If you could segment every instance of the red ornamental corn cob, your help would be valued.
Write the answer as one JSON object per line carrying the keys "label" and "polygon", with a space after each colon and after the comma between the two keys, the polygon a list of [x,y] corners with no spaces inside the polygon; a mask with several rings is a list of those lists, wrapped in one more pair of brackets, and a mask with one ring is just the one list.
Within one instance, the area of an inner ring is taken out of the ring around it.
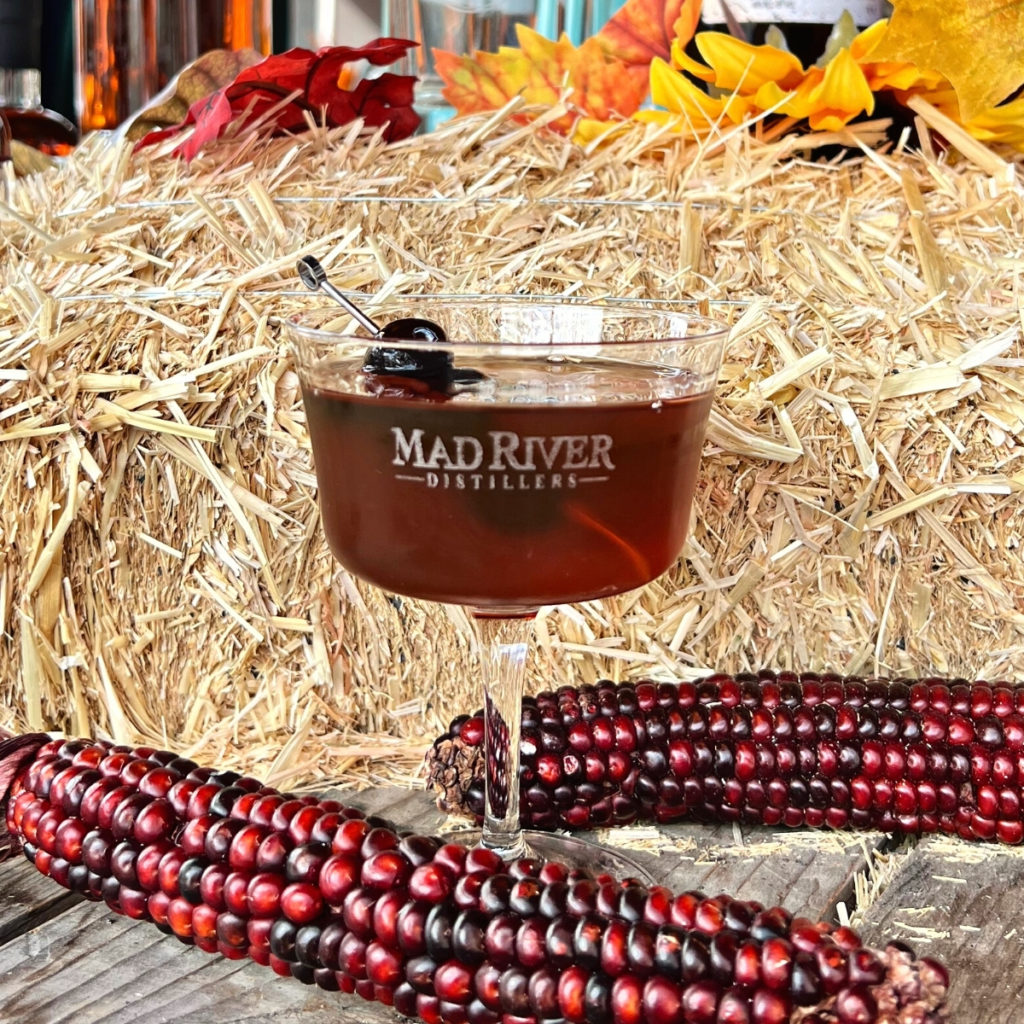
{"label": "red ornamental corn cob", "polygon": [[334,801],[292,797],[231,773],[212,772],[167,752],[35,736],[0,742],[0,802],[10,836],[36,868],[62,884],[131,917],[150,920],[180,940],[232,958],[250,957],[283,975],[387,1003],[406,1015],[448,1024],[801,1024],[938,1024],[945,1021],[945,968],[894,945],[879,953],[863,947],[852,930],[794,918],[783,910],[721,896],[707,897],[572,871],[556,863],[524,859],[506,864],[493,853],[402,832]]}
{"label": "red ornamental corn cob", "polygon": [[[861,828],[908,834],[941,833],[1019,845],[1024,837],[1024,687],[940,679],[905,681],[766,671],[756,675],[714,675],[694,684],[602,684],[542,693],[524,700],[520,774],[522,821],[533,828],[583,828],[623,824],[639,819],[762,823],[771,826]],[[480,713],[456,719],[428,753],[428,778],[440,791],[439,804],[445,811],[480,816],[483,799],[483,722]]]}

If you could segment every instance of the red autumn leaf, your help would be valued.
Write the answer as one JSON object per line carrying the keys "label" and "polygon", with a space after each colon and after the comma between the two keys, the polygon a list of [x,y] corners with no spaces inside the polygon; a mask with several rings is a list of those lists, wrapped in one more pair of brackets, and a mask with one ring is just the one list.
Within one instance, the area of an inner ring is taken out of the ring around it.
{"label": "red autumn leaf", "polygon": [[242,70],[230,84],[193,103],[182,123],[146,135],[135,145],[137,150],[174,136],[194,124],[193,133],[172,152],[190,161],[206,143],[219,137],[229,125],[239,120],[244,126],[266,117],[267,134],[285,134],[304,130],[307,126],[306,113],[334,128],[361,117],[371,128],[387,125],[386,138],[391,141],[412,135],[420,121],[412,106],[415,77],[385,73],[375,78],[364,78],[352,89],[344,88],[346,65],[364,60],[379,67],[389,64],[402,57],[415,43],[399,39],[381,38],[361,47],[326,47],[316,52],[299,48],[265,58],[257,64]]}
{"label": "red autumn leaf", "polygon": [[669,60],[673,41],[678,39],[684,46],[692,38],[700,17],[702,0],[628,0],[598,33],[596,37],[606,54],[642,68],[645,76],[654,57]]}

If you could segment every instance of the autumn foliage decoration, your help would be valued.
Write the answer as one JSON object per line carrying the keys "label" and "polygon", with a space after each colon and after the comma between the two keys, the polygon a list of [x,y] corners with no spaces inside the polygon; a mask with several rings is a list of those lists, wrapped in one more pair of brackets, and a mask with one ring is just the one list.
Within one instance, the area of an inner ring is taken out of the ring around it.
{"label": "autumn foliage decoration", "polygon": [[599,33],[576,47],[564,36],[555,42],[522,25],[516,27],[520,48],[502,47],[496,54],[481,52],[463,56],[435,50],[435,68],[446,85],[444,96],[460,114],[497,109],[518,95],[530,106],[553,108],[564,102],[568,112],[551,126],[578,135],[593,135],[634,115],[648,95],[651,63],[670,58],[674,40],[692,37],[699,19],[701,0],[628,0]]}
{"label": "autumn foliage decoration", "polygon": [[873,116],[878,105],[906,105],[912,96],[920,96],[976,138],[1024,150],[1024,0],[895,0],[893,16],[858,32],[848,15],[838,22],[826,53],[808,67],[785,48],[785,40],[775,31],[762,46],[723,33],[697,32],[702,0],[629,0],[603,29],[575,48],[566,37],[549,42],[523,26],[518,29],[520,46],[469,55],[435,52],[436,67],[446,85],[445,96],[459,113],[497,109],[519,95],[530,108],[566,107],[551,125],[582,142],[616,129],[628,120],[658,123],[682,135],[702,139],[746,123],[769,122],[779,130],[839,130],[857,119]]}
{"label": "autumn foliage decoration", "polygon": [[400,60],[415,43],[400,39],[382,38],[361,47],[335,46],[315,51],[297,48],[264,59],[239,71],[228,83],[192,103],[183,122],[145,134],[135,148],[145,148],[193,128],[173,152],[189,161],[209,142],[223,134],[230,124],[240,128],[260,122],[269,135],[303,131],[312,123],[338,127],[360,118],[370,127],[382,127],[388,141],[411,136],[420,124],[413,107],[414,77],[389,73],[363,78],[352,86],[352,68],[362,61],[381,67]]}

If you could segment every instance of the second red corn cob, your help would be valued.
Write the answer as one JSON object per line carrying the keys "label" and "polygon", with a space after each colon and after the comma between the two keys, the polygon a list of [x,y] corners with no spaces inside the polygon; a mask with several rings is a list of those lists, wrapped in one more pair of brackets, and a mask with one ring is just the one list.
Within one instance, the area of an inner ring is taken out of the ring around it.
{"label": "second red corn cob", "polygon": [[380,1001],[432,1024],[876,1024],[941,1024],[944,1020],[945,969],[894,945],[881,952],[865,949],[850,929],[815,923],[748,902],[597,878],[555,864],[523,859],[506,865],[496,855],[402,832],[332,801],[289,797],[250,779],[204,769],[171,753],[36,736],[0,743],[0,803],[7,829],[36,868],[57,882],[128,916],[148,920],[187,943],[233,958],[249,957],[281,974]]}
{"label": "second red corn cob", "polygon": [[[535,828],[587,828],[626,824],[638,820],[736,822],[795,827],[850,827],[908,834],[941,833],[1018,845],[1024,838],[1024,688],[1008,684],[936,679],[910,681],[764,672],[754,675],[714,675],[694,684],[602,684],[542,693],[524,700],[520,774],[522,823]],[[428,754],[428,779],[439,791],[442,810],[480,817],[483,801],[483,717],[479,714],[457,718]]]}

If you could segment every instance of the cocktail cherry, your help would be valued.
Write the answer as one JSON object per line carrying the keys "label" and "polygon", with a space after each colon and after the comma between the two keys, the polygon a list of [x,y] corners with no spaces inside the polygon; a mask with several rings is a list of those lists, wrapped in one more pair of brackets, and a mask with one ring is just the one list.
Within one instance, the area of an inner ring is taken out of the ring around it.
{"label": "cocktail cherry", "polygon": [[[413,342],[441,343],[447,340],[446,333],[440,325],[424,318],[401,318],[380,326],[326,279],[326,272],[317,259],[307,255],[297,262],[297,272],[304,285],[312,291],[322,290],[342,305],[359,323],[376,337]],[[363,370],[371,374],[414,378],[421,381],[438,391],[446,391],[455,378],[452,355],[447,350],[435,351],[377,346],[367,349]],[[473,375],[468,379],[480,379],[474,371],[468,371]]]}

